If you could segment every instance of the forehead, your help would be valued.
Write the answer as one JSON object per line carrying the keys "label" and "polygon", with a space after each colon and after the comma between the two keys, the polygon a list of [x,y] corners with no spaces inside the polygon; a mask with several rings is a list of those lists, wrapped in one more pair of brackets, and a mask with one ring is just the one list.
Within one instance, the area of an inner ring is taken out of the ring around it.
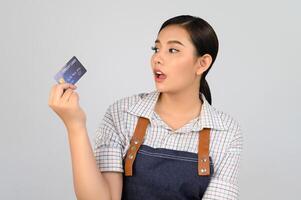
{"label": "forehead", "polygon": [[186,30],[183,28],[177,25],[169,25],[161,30],[157,37],[157,41],[158,39],[162,45],[163,42],[164,44],[171,40],[177,40],[184,44],[186,46],[191,46],[190,37]]}

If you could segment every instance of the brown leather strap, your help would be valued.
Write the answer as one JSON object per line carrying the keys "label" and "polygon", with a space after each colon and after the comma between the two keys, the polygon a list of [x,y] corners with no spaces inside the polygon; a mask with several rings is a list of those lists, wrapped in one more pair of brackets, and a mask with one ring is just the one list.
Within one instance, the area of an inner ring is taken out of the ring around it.
{"label": "brown leather strap", "polygon": [[136,155],[143,141],[147,126],[149,122],[149,120],[148,119],[143,117],[139,117],[138,120],[135,130],[130,142],[130,146],[127,152],[126,158],[125,161],[125,176],[132,176],[133,172],[132,171],[134,160],[135,162]]}
{"label": "brown leather strap", "polygon": [[[127,152],[125,160],[125,176],[132,176],[133,172],[133,164],[135,160],[136,156],[137,153],[143,141],[148,123],[150,123],[148,119],[143,117],[139,117],[138,120],[135,130],[130,142],[130,146]],[[198,154],[198,175],[203,176],[211,175],[210,174],[210,169],[209,152],[210,132],[210,128],[203,128],[199,133]]]}
{"label": "brown leather strap", "polygon": [[206,176],[210,175],[210,169],[209,152],[210,134],[210,128],[203,128],[199,133],[199,137],[198,154],[198,175],[202,176]]}

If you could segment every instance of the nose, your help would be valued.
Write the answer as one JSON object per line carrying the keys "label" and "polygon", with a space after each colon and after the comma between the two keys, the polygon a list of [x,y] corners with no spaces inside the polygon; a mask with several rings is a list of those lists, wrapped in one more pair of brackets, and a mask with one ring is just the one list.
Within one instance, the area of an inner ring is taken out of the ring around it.
{"label": "nose", "polygon": [[157,53],[153,55],[153,60],[154,64],[162,64],[163,62],[162,56],[161,56],[159,52],[157,52]]}

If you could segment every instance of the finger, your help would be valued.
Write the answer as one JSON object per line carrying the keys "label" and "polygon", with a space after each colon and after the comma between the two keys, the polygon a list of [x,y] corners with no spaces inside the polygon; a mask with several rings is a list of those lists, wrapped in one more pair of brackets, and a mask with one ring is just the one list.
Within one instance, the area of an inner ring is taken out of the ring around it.
{"label": "finger", "polygon": [[64,90],[68,89],[69,88],[74,89],[78,88],[74,85],[69,83],[59,83],[61,84],[57,84],[54,96],[54,100],[57,101],[59,101],[63,94],[64,94]]}
{"label": "finger", "polygon": [[73,89],[69,88],[67,89],[66,90],[63,95],[61,99],[62,102],[67,102],[72,94],[73,93]]}
{"label": "finger", "polygon": [[73,103],[73,102],[77,103],[77,100],[79,97],[78,93],[75,91],[74,90],[71,96],[70,94],[69,102]]}
{"label": "finger", "polygon": [[48,100],[48,105],[52,105],[51,104],[53,100],[54,93],[56,86],[57,85],[53,85],[50,90]]}

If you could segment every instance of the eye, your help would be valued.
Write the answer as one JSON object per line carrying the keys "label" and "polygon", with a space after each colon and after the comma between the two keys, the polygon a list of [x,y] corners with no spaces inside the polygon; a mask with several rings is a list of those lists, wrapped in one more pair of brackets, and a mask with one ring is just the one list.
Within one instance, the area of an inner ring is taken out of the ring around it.
{"label": "eye", "polygon": [[155,54],[157,52],[158,48],[154,46],[152,46],[151,49],[155,51]]}
{"label": "eye", "polygon": [[172,48],[171,49],[170,47],[169,52],[173,53],[172,50],[175,50],[177,53],[178,51],[179,50]]}
{"label": "eye", "polygon": [[[179,51],[180,50],[178,50],[174,48],[170,48],[169,51],[171,53],[175,53]],[[158,52],[158,48],[154,46],[153,46],[150,48],[156,52],[154,53]]]}

